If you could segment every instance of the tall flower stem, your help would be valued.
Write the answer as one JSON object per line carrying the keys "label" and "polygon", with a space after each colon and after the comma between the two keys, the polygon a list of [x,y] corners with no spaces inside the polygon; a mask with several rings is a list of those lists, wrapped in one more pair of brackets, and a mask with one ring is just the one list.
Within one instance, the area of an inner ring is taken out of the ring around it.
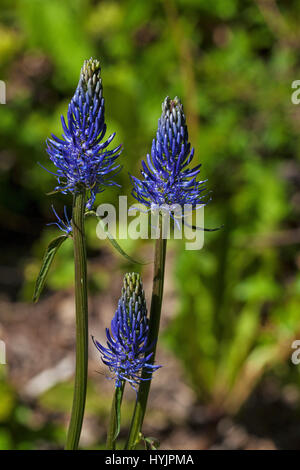
{"label": "tall flower stem", "polygon": [[106,448],[109,450],[116,450],[116,440],[118,436],[120,428],[120,410],[124,391],[125,381],[122,381],[121,387],[116,387],[112,404],[111,411],[110,419],[107,437]]}
{"label": "tall flower stem", "polygon": [[83,190],[74,194],[72,221],[74,248],[75,278],[75,295],[76,317],[76,363],[75,380],[73,402],[70,422],[67,437],[66,450],[76,450],[78,447],[81,431],[84,413],[86,397],[88,357],[88,318],[87,285],[86,248],[84,225],[85,197],[85,191]]}
{"label": "tall flower stem", "polygon": [[[159,222],[159,228],[160,232],[159,237],[156,241],[155,246],[154,264],[153,283],[151,303],[149,325],[149,331],[148,344],[152,346],[151,351],[147,352],[147,354],[153,353],[151,358],[148,362],[153,364],[155,360],[156,347],[159,331],[163,294],[166,250],[167,240],[163,238],[162,222],[162,218],[160,215]],[[147,402],[151,384],[151,380],[145,380],[140,383],[134,412],[131,424],[128,438],[125,449],[131,450],[134,449],[139,440],[139,438],[146,410]],[[143,369],[142,378],[149,378],[149,373]]]}

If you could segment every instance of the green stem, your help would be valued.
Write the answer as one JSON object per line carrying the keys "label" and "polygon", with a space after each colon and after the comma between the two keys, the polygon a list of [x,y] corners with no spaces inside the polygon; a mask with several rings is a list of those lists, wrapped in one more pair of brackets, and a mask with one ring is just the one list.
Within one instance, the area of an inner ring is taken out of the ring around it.
{"label": "green stem", "polygon": [[109,450],[116,450],[116,442],[120,429],[120,411],[123,395],[125,382],[123,380],[121,387],[116,387],[114,396],[111,409],[110,421],[108,430],[106,448]]}
{"label": "green stem", "polygon": [[76,450],[78,447],[81,431],[84,413],[86,397],[88,357],[88,314],[87,289],[86,245],[84,227],[85,195],[85,191],[75,193],[73,203],[72,222],[74,246],[75,282],[76,329],[76,365],[73,401],[71,416],[65,449],[68,450]]}
{"label": "green stem", "polygon": [[[156,347],[158,338],[162,303],[164,282],[165,262],[167,240],[162,238],[162,220],[160,216],[160,236],[156,241],[155,245],[154,268],[153,283],[150,314],[149,325],[149,344],[154,344],[151,351],[153,354],[149,362],[153,364],[155,360]],[[151,382],[150,380],[140,382],[136,404],[125,449],[131,450],[134,449],[138,442],[146,410],[147,403]],[[146,378],[150,376],[144,369],[142,373],[142,378]]]}

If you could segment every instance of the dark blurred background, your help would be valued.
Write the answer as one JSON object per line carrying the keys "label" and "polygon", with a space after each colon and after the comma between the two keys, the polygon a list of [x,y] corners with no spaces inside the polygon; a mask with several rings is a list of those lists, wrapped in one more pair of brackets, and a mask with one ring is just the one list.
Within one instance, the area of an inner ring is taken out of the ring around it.
{"label": "dark blurred background", "polygon": [[[0,266],[0,338],[7,343],[7,365],[0,365],[0,449],[55,449],[63,446],[71,404],[74,361],[74,323],[72,242],[68,241],[61,249],[49,276],[44,293],[36,306],[31,303],[33,287],[45,247],[58,230],[45,224],[53,221],[52,203],[60,214],[64,205],[71,206],[71,196],[45,195],[55,187],[55,178],[36,163],[52,169],[45,150],[45,139],[52,133],[61,134],[60,115],[64,113],[75,89],[83,60],[92,56],[101,60],[108,131],[117,131],[115,143],[123,143],[123,171],[117,178],[123,189],[103,192],[96,201],[116,203],[119,194],[131,194],[128,171],[138,176],[142,159],[150,149],[164,97],[179,95],[183,101],[196,161],[203,163],[202,174],[212,192],[212,202],[205,208],[205,226],[225,226],[220,232],[206,233],[204,249],[187,252],[181,242],[169,242],[162,328],[157,361],[164,367],[155,374],[144,430],[145,434],[159,438],[163,449],[300,449],[300,367],[291,363],[292,342],[300,337],[300,231],[298,222],[300,209],[300,107],[291,102],[292,82],[300,78],[300,5],[299,1],[251,0],[151,0],[96,1],[88,0],[0,0],[0,79],[6,81],[7,103],[0,106],[0,215],[1,237]],[[89,269],[91,333],[101,340],[114,312],[125,271],[136,270],[142,273],[148,298],[151,287],[151,265],[130,265],[105,242],[97,239],[94,220],[87,223]],[[103,448],[113,385],[105,376],[106,372],[91,344],[87,409],[81,443],[82,448]],[[132,256],[151,261],[153,242],[121,240],[120,244]],[[121,438],[125,439],[135,395],[128,389],[125,398]]]}

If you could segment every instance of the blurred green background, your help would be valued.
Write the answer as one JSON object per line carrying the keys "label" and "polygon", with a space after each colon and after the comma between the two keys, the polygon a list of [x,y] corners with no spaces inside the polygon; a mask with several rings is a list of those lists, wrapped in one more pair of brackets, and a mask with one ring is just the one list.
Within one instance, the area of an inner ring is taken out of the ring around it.
{"label": "blurred green background", "polygon": [[[54,366],[73,350],[72,286],[73,282],[72,244],[63,247],[51,273],[41,302],[35,307],[30,304],[33,285],[46,244],[58,231],[44,224],[53,221],[51,203],[60,211],[71,204],[70,196],[45,196],[55,185],[54,177],[39,167],[37,162],[51,169],[45,149],[45,139],[52,133],[61,134],[60,115],[65,112],[76,85],[83,60],[92,56],[101,60],[108,131],[116,131],[115,143],[123,143],[122,163],[124,168],[118,179],[123,189],[103,192],[96,201],[116,203],[119,194],[129,195],[131,190],[128,172],[138,175],[141,160],[150,149],[164,97],[179,95],[183,101],[196,161],[203,164],[202,172],[212,193],[212,202],[205,208],[205,225],[210,228],[224,224],[222,231],[206,234],[202,251],[186,251],[181,243],[171,242],[169,247],[161,351],[164,368],[155,379],[153,409],[149,411],[149,431],[158,434],[163,448],[300,448],[298,421],[300,417],[300,366],[291,364],[292,342],[300,336],[300,232],[298,223],[300,208],[300,107],[291,102],[292,82],[300,78],[300,5],[299,1],[251,0],[153,0],[148,2],[135,0],[112,1],[72,0],[0,0],[0,79],[6,82],[8,103],[0,106],[0,212],[1,238],[0,271],[0,337],[7,343],[7,366],[0,365],[0,449],[57,448],[63,445],[70,404],[72,385],[71,378],[62,379],[42,392],[29,393],[28,383],[43,370]],[[129,266],[106,243],[97,240],[94,221],[88,221],[92,326],[100,334],[110,320],[120,287],[122,274],[131,269],[142,271],[149,293],[152,267]],[[99,448],[103,445],[111,387],[96,361],[91,365],[87,420],[81,447]],[[151,242],[120,241],[132,256],[151,259]],[[162,410],[166,383],[164,373],[170,382],[178,373],[178,396],[164,414]],[[134,397],[130,395],[124,412],[125,428]],[[175,403],[177,399],[185,401],[177,415]]]}

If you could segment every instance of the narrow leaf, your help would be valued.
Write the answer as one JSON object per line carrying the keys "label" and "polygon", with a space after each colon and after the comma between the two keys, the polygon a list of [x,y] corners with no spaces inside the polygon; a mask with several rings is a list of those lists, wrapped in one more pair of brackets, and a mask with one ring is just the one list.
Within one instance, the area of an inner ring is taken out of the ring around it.
{"label": "narrow leaf", "polygon": [[128,261],[134,264],[144,265],[149,263],[145,262],[138,261],[133,258],[124,251],[112,235],[108,230],[107,225],[103,223],[102,218],[97,215],[95,211],[89,211],[85,213],[86,217],[88,215],[92,215],[96,216],[99,221],[100,222],[105,233],[107,233],[107,237],[112,246],[117,250],[119,254],[125,258]]}
{"label": "narrow leaf", "polygon": [[115,393],[114,403],[115,405],[115,433],[113,437],[113,441],[117,441],[116,440],[120,432],[121,414],[121,404],[123,395],[124,387],[124,383],[121,387],[117,387]]}
{"label": "narrow leaf", "polygon": [[59,248],[62,244],[68,237],[67,235],[62,235],[57,237],[50,242],[45,252],[42,263],[41,268],[36,281],[34,291],[33,298],[33,302],[37,302],[39,298],[45,283],[46,278],[53,260],[55,255]]}

